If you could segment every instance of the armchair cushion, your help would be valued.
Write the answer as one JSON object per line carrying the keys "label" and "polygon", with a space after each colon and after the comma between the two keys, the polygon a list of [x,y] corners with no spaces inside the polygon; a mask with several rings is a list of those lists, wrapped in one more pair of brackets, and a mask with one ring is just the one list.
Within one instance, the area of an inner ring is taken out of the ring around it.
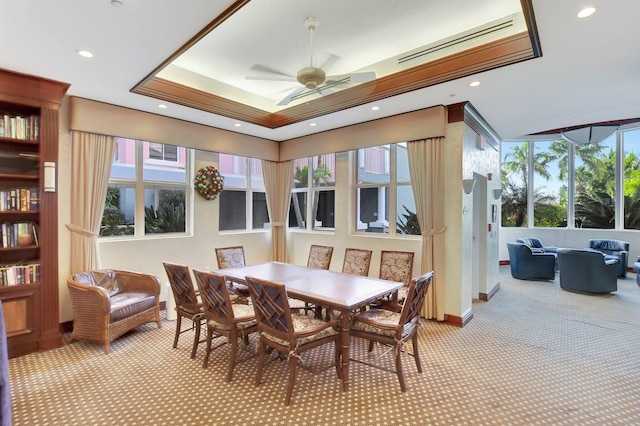
{"label": "armchair cushion", "polygon": [[544,246],[540,239],[532,237],[521,237],[516,240],[516,242],[524,244],[531,248],[533,252],[556,253],[557,249],[556,247]]}
{"label": "armchair cushion", "polygon": [[625,241],[605,239],[591,239],[589,242],[589,249],[598,251],[605,255],[607,260],[617,260],[618,264],[618,277],[626,277],[628,262],[628,255],[630,244]]}
{"label": "armchair cushion", "polygon": [[122,290],[118,282],[114,271],[110,270],[102,270],[100,271],[95,271],[79,273],[74,275],[77,282],[87,285],[101,287],[105,289],[110,297],[117,295]]}
{"label": "armchair cushion", "polygon": [[143,312],[149,309],[153,309],[156,301],[155,296],[148,293],[138,292],[125,292],[111,297],[110,300],[111,304],[110,315],[111,322],[116,322]]}

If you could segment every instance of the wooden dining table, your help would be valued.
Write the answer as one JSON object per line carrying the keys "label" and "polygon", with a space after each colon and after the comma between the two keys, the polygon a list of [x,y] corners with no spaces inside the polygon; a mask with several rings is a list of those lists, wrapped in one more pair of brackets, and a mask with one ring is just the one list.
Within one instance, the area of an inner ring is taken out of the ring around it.
{"label": "wooden dining table", "polygon": [[227,280],[246,284],[245,277],[250,276],[277,282],[284,284],[288,295],[296,299],[315,304],[341,312],[341,343],[342,350],[341,367],[343,391],[347,391],[349,387],[350,329],[352,317],[352,312],[399,289],[403,283],[324,270],[315,269],[297,265],[279,262],[268,262],[242,267],[222,269],[219,273],[224,274]]}

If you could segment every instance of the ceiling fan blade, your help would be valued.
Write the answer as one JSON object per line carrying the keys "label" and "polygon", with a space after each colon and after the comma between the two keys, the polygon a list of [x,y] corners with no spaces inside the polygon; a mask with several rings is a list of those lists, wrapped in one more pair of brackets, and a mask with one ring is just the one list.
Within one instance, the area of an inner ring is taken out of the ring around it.
{"label": "ceiling fan blade", "polygon": [[328,95],[335,92],[330,88],[326,87],[323,87],[318,89],[318,93],[324,96]]}
{"label": "ceiling fan blade", "polygon": [[299,87],[293,90],[283,99],[276,105],[278,106],[285,106],[289,104],[293,98],[306,90],[306,87],[302,86],[304,87]]}
{"label": "ceiling fan blade", "polygon": [[245,76],[244,79],[247,80],[269,81],[279,81],[294,82],[298,81],[295,78],[287,76]]}
{"label": "ceiling fan blade", "polygon": [[279,76],[293,78],[295,81],[295,77],[277,70],[263,65],[257,64],[249,68],[253,71],[270,74],[279,75]]}
{"label": "ceiling fan blade", "polygon": [[340,59],[338,56],[332,54],[328,54],[330,55],[328,58],[319,68],[325,71],[325,72],[330,69],[335,62]]}

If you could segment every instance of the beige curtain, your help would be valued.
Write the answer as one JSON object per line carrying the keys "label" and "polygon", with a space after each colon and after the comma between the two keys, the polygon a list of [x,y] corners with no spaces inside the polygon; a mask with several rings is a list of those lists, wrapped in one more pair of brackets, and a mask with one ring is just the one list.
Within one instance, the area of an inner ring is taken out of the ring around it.
{"label": "beige curtain", "polygon": [[287,262],[286,219],[290,203],[291,190],[293,179],[293,161],[275,162],[264,160],[262,162],[264,183],[265,184],[267,203],[271,224],[271,259],[276,261]]}
{"label": "beige curtain", "polygon": [[409,167],[418,220],[422,233],[422,247],[421,274],[433,269],[434,275],[422,313],[425,318],[444,321],[444,292],[445,278],[444,273],[445,267],[444,260],[444,233],[446,229],[444,222],[444,202],[442,148],[445,138],[441,137],[424,140],[413,141],[408,144]]}
{"label": "beige curtain", "polygon": [[71,223],[66,225],[71,232],[71,274],[101,268],[101,264],[97,242],[97,237],[99,233],[112,164],[116,147],[115,137],[82,132],[72,131]]}

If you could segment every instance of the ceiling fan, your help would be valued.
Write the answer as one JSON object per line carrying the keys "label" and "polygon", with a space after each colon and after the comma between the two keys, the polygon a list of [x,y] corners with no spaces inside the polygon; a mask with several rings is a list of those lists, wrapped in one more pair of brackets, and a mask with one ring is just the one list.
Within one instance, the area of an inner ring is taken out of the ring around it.
{"label": "ceiling fan", "polygon": [[310,33],[310,65],[299,70],[296,77],[288,75],[261,65],[256,65],[251,69],[272,74],[274,76],[246,76],[245,80],[255,80],[288,81],[301,83],[302,87],[298,87],[294,89],[283,99],[276,105],[281,106],[287,106],[290,102],[315,94],[326,95],[334,92],[332,89],[342,85],[362,83],[376,79],[376,72],[363,72],[331,76],[327,77],[323,68],[327,68],[329,64],[338,59],[337,57],[332,55],[320,68],[313,65],[313,32],[319,27],[319,20],[314,17],[307,17],[304,22]]}

